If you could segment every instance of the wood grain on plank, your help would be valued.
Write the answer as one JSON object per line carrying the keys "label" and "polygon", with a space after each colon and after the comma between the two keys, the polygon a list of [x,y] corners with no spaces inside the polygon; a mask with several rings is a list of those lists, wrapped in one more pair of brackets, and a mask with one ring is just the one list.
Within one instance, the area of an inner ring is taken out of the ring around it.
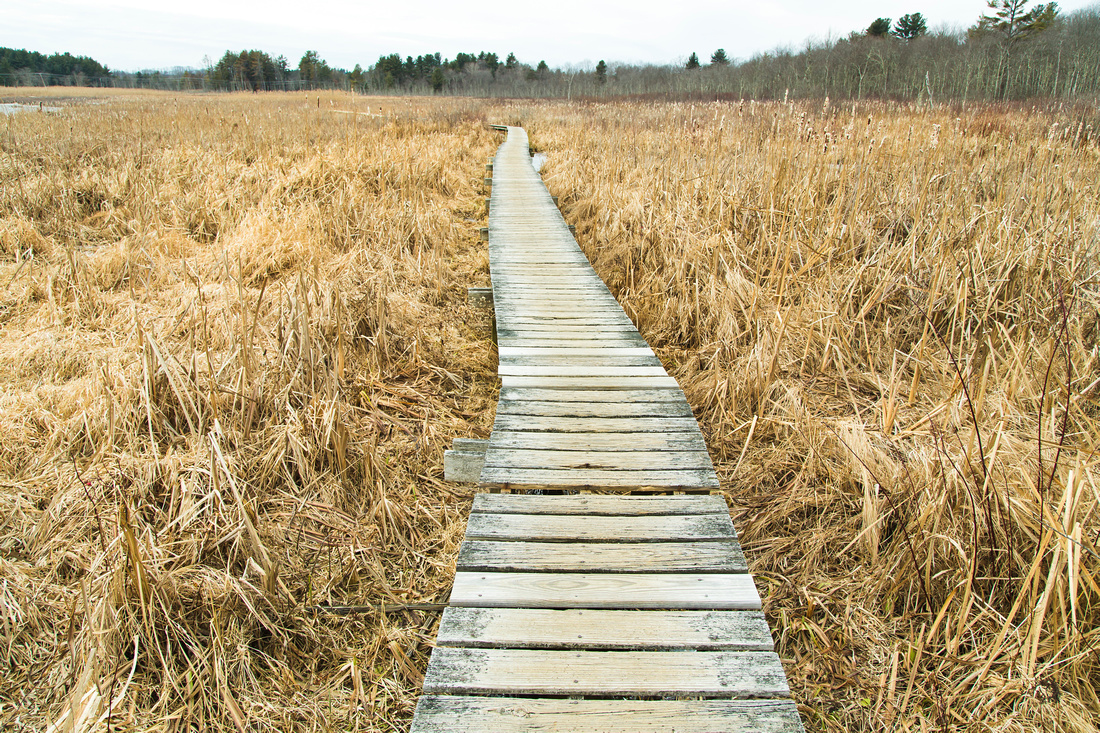
{"label": "wood grain on plank", "polygon": [[641,451],[625,451],[522,449],[496,447],[490,446],[484,455],[484,466],[491,468],[556,469],[615,471],[663,470],[682,469],[714,470],[707,451],[679,451],[663,450]]}
{"label": "wood grain on plank", "polygon": [[774,652],[585,651],[510,649],[480,649],[437,647],[432,652],[423,687],[425,693],[581,696],[654,696],[737,697],[752,698],[789,696],[789,690],[782,664]]}
{"label": "wood grain on plank", "polygon": [[589,365],[575,366],[554,364],[542,366],[518,365],[506,363],[501,363],[498,367],[498,373],[502,376],[573,376],[596,377],[667,377],[664,367],[658,366],[597,366]]}
{"label": "wood grain on plank", "polygon": [[773,640],[763,613],[758,611],[655,611],[580,609],[510,609],[449,607],[444,611],[437,635],[437,646],[521,648],[567,648],[601,650],[655,650],[659,649],[734,650],[773,651]]}
{"label": "wood grain on plank", "polygon": [[723,497],[710,495],[700,496],[684,495],[660,496],[562,495],[535,495],[478,493],[474,498],[471,513],[506,514],[536,514],[629,516],[714,514],[728,515],[728,508]]}
{"label": "wood grain on plank", "polygon": [[554,489],[648,491],[707,491],[721,488],[713,469],[701,470],[696,469],[636,471],[620,470],[584,470],[532,469],[484,467],[479,480],[479,487],[489,489]]}
{"label": "wood grain on plank", "polygon": [[505,431],[499,430],[492,433],[490,445],[500,448],[527,448],[531,449],[623,451],[640,450],[706,450],[702,435],[697,432],[653,433],[582,433]]}
{"label": "wood grain on plank", "polygon": [[522,356],[517,356],[509,354],[499,354],[498,361],[499,365],[518,366],[532,366],[547,367],[551,366],[592,367],[651,367],[663,369],[661,362],[653,355],[634,356],[615,353],[616,349],[606,349],[609,353],[605,355],[591,355],[569,354],[560,355],[544,354],[537,354]]}
{"label": "wood grain on plank", "polygon": [[569,417],[692,417],[692,411],[685,401],[643,402],[604,402],[592,400],[588,402],[570,401],[502,400],[498,401],[497,414]]}
{"label": "wood grain on plank", "polygon": [[601,334],[605,332],[614,336],[614,332],[621,332],[634,336],[638,333],[635,328],[629,321],[603,324],[597,332],[592,329],[593,323],[580,324],[567,322],[555,322],[556,319],[517,319],[514,325],[510,327],[499,321],[504,320],[498,315],[498,331],[541,332],[540,338],[560,337],[565,334],[584,334],[588,338],[592,338],[595,333]]}
{"label": "wood grain on plank", "polygon": [[499,400],[513,402],[527,400],[535,401],[578,402],[621,402],[625,403],[644,402],[686,402],[683,392],[679,388],[653,389],[595,389],[573,390],[553,388],[523,388],[503,387],[499,394]]}
{"label": "wood grain on plank", "polygon": [[792,700],[622,700],[490,697],[480,696],[447,696],[425,695],[420,700],[409,733],[717,733],[803,733],[797,707]]}
{"label": "wood grain on plank", "polygon": [[501,358],[532,357],[636,357],[655,357],[654,352],[648,347],[623,347],[612,344],[607,346],[597,347],[498,347],[498,353]]}
{"label": "wood grain on plank", "polygon": [[634,432],[697,432],[699,427],[692,417],[630,417],[616,418],[594,417],[559,417],[497,414],[493,430],[576,432],[596,433],[603,432],[629,433]]}
{"label": "wood grain on plank", "polygon": [[588,516],[491,514],[478,512],[470,515],[465,537],[475,539],[550,541],[628,542],[660,542],[722,540],[735,539],[735,534],[728,514],[677,515],[657,516]]}
{"label": "wood grain on plank", "polygon": [[503,386],[512,387],[533,387],[571,389],[648,389],[663,388],[672,389],[680,387],[672,377],[578,377],[526,376],[505,375],[501,377]]}
{"label": "wood grain on plank", "polygon": [[523,324],[542,325],[612,325],[633,327],[633,323],[624,313],[608,309],[562,306],[551,308],[541,308],[519,307],[503,304],[498,300],[494,300],[494,311],[498,324],[514,326]]}
{"label": "wood grain on plank", "polygon": [[510,301],[522,303],[545,304],[559,302],[563,299],[596,297],[601,299],[614,298],[610,290],[599,279],[583,282],[576,278],[545,281],[534,283],[510,284],[506,278],[503,283],[499,281],[493,284],[494,291],[507,295]]}
{"label": "wood grain on plank", "polygon": [[747,571],[744,557],[737,541],[710,541],[635,543],[537,542],[480,540],[466,538],[460,547],[457,569],[465,571],[550,572],[617,572],[628,573],[655,572],[730,573]]}
{"label": "wood grain on plank", "polygon": [[610,333],[597,338],[590,332],[561,333],[524,331],[498,328],[498,344],[505,347],[521,345],[528,346],[540,346],[562,348],[574,348],[578,347],[593,348],[600,346],[629,347],[636,347],[646,344],[637,333],[625,332]]}

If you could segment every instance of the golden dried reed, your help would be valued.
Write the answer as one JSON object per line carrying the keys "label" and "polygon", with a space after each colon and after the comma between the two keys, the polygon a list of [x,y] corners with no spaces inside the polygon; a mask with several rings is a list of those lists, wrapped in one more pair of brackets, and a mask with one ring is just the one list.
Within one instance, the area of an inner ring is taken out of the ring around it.
{"label": "golden dried reed", "polygon": [[1092,730],[1100,723],[1100,610],[1098,337],[1100,266],[1100,146],[1081,110],[917,109],[906,105],[718,104],[703,105],[513,106],[508,113],[549,156],[542,173],[594,265],[686,391],[703,427],[809,731]]}
{"label": "golden dried reed", "polygon": [[441,453],[455,435],[486,435],[494,398],[490,330],[465,304],[465,287],[487,281],[487,261],[477,239],[482,164],[496,142],[475,105],[365,101],[336,95],[182,96],[139,94],[96,99],[94,105],[64,98],[59,114],[27,112],[0,119],[0,314],[0,654],[0,728],[70,730],[392,729],[411,714],[437,617],[429,614],[334,616],[316,606],[446,599],[467,496],[441,482]]}

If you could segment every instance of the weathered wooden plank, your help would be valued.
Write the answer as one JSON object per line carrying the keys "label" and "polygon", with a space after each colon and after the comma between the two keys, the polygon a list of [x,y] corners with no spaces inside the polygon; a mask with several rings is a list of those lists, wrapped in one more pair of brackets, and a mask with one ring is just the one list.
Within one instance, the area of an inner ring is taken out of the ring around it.
{"label": "weathered wooden plank", "polygon": [[470,515],[465,536],[469,539],[476,539],[557,542],[659,542],[710,541],[736,539],[729,514],[634,516],[600,516],[499,514],[477,513]]}
{"label": "weathered wooden plank", "polygon": [[760,600],[750,574],[621,574],[456,572],[450,599],[450,605],[474,607],[647,609],[699,609],[760,610]]}
{"label": "weathered wooden plank", "polygon": [[685,401],[645,402],[601,402],[513,400],[499,400],[496,414],[569,417],[688,417],[693,414]]}
{"label": "weathered wooden plank", "polygon": [[579,304],[563,303],[552,306],[518,306],[499,299],[494,299],[494,311],[498,322],[510,322],[555,323],[566,325],[607,323],[612,324],[633,324],[623,311],[605,307],[589,307]]}
{"label": "weathered wooden plank", "polygon": [[515,301],[537,303],[552,303],[564,298],[593,296],[602,298],[613,297],[611,292],[601,280],[582,280],[578,278],[560,278],[556,280],[544,280],[533,282],[515,283],[506,278],[493,284],[494,288]]}
{"label": "weathered wooden plank", "polygon": [[508,356],[502,355],[498,356],[499,364],[513,366],[569,366],[578,367],[583,366],[606,367],[638,367],[642,366],[662,368],[661,363],[655,356],[636,356],[616,355],[614,350],[609,349],[609,354],[605,356],[557,355]]}
{"label": "weathered wooden plank", "polygon": [[550,432],[493,431],[490,444],[496,448],[522,448],[556,450],[581,450],[620,451],[643,450],[706,450],[702,436],[698,431],[669,433],[572,433]]}
{"label": "weathered wooden plank", "polygon": [[638,347],[645,345],[645,341],[636,332],[624,331],[607,333],[601,337],[595,337],[593,331],[585,332],[581,331],[566,333],[527,331],[522,328],[514,329],[501,328],[498,323],[498,344],[505,347],[521,345],[529,346],[570,347],[584,347],[593,348],[601,345],[619,347],[623,346]]}
{"label": "weathered wooden plank", "polygon": [[573,432],[596,433],[601,432],[631,433],[629,432],[695,432],[699,429],[694,419],[690,417],[631,417],[621,418],[551,417],[497,414],[493,430]]}
{"label": "weathered wooden plank", "polygon": [[499,358],[540,357],[655,357],[654,352],[648,347],[626,347],[611,344],[603,347],[498,347]]}
{"label": "weathered wooden plank", "polygon": [[587,288],[549,291],[544,289],[539,296],[534,297],[528,294],[525,289],[518,289],[507,287],[495,289],[496,295],[509,304],[517,307],[546,308],[575,305],[588,305],[609,309],[616,308],[622,310],[618,302],[606,288],[599,289],[594,287]]}
{"label": "weathered wooden plank", "polygon": [[447,450],[444,453],[444,480],[451,482],[458,482],[477,483],[480,479],[480,475],[483,470],[486,452],[482,451],[469,451]]}
{"label": "weathered wooden plank", "polygon": [[[571,333],[584,334],[583,338],[591,338],[594,332],[594,323],[576,323],[564,322],[556,323],[549,319],[543,319],[527,318],[508,322],[498,319],[498,331],[543,332],[535,338],[557,338]],[[600,324],[596,332],[614,334],[618,332],[624,332],[632,335],[637,334],[635,327],[628,321],[624,323],[612,323]]]}
{"label": "weathered wooden plank", "polygon": [[518,449],[497,447],[489,448],[482,456],[483,468],[555,469],[559,470],[636,471],[691,469],[701,470],[713,470],[713,465],[707,452],[699,450],[608,451],[590,450]]}
{"label": "weathered wooden plank", "polygon": [[502,288],[512,291],[528,291],[533,294],[542,294],[547,298],[559,291],[571,291],[576,290],[585,292],[592,290],[603,292],[610,292],[605,283],[592,271],[567,274],[546,274],[539,272],[498,272],[493,283],[494,288]]}
{"label": "weathered wooden plank", "polygon": [[438,647],[433,650],[423,687],[425,693],[521,695],[742,697],[751,698],[789,696],[789,690],[782,665],[774,652],[583,651],[511,649],[475,649]]}
{"label": "weathered wooden plank", "polygon": [[714,650],[773,651],[773,640],[763,613],[758,611],[675,611],[511,609],[449,607],[444,612],[437,635],[437,645],[442,646],[611,650]]}
{"label": "weathered wooden plank", "polygon": [[[505,260],[497,253],[495,265],[489,267],[489,274],[495,270],[507,270],[509,266],[515,272],[530,271],[537,271],[557,275],[567,275],[574,272],[586,272],[586,268],[591,266],[581,253],[549,252],[545,254],[532,254],[528,256],[509,256]],[[489,229],[489,237],[493,237],[493,231]],[[489,257],[494,255],[493,250],[489,250]],[[548,241],[546,249],[550,249],[551,245]]]}
{"label": "weathered wooden plank", "polygon": [[625,314],[613,313],[602,314],[589,311],[583,311],[576,314],[548,313],[524,313],[502,308],[494,308],[498,324],[513,328],[521,327],[527,330],[544,330],[553,331],[566,327],[601,327],[605,326],[634,327]]}
{"label": "weathered wooden plank", "polygon": [[730,573],[748,571],[738,542],[730,540],[714,541],[637,543],[535,542],[466,539],[461,545],[456,568],[466,571],[626,573],[680,572],[703,573]]}
{"label": "weathered wooden plank", "polygon": [[513,263],[501,261],[496,262],[490,261],[490,271],[495,281],[498,275],[516,277],[590,278],[594,274],[589,263],[585,262],[548,264],[535,268],[525,263]]}
{"label": "weathered wooden plank", "polygon": [[566,328],[553,330],[547,329],[529,329],[526,324],[515,324],[510,326],[497,322],[498,339],[510,339],[513,343],[499,343],[503,346],[527,346],[582,347],[593,348],[602,344],[615,347],[642,347],[647,344],[636,330],[617,326],[609,330],[601,329]]}
{"label": "weathered wooden plank", "polygon": [[523,376],[503,375],[502,386],[511,387],[557,388],[564,389],[648,389],[679,388],[678,383],[671,377],[579,377]]}
{"label": "weathered wooden plank", "polygon": [[495,310],[498,328],[555,332],[566,332],[580,330],[587,328],[594,333],[600,333],[606,326],[609,331],[630,331],[634,326],[624,314],[596,314],[589,312],[583,312],[575,315],[522,313],[500,309]]}
{"label": "weathered wooden plank", "polygon": [[478,493],[474,498],[471,513],[507,514],[537,514],[629,516],[662,515],[729,514],[725,500],[721,496],[707,495],[641,496],[583,495],[535,495]]}
{"label": "weathered wooden plank", "polygon": [[599,366],[585,365],[579,366],[557,365],[536,366],[501,363],[498,367],[498,373],[502,376],[573,376],[596,377],[663,377],[667,376],[663,366]]}
{"label": "weathered wooden plank", "polygon": [[533,469],[484,467],[478,485],[487,489],[519,489],[634,490],[639,491],[716,490],[721,488],[713,470],[684,469],[680,470],[583,470]]}
{"label": "weathered wooden plank", "polygon": [[535,401],[605,402],[685,402],[684,394],[679,388],[659,389],[589,389],[577,390],[546,388],[523,388],[503,387],[500,392],[500,400],[512,402],[528,400]]}
{"label": "weathered wooden plank", "polygon": [[502,309],[509,311],[546,312],[551,314],[586,312],[605,314],[617,314],[621,315],[625,313],[611,294],[607,292],[579,291],[574,290],[559,290],[554,292],[550,298],[533,300],[524,298],[511,291],[504,291],[499,300]]}
{"label": "weathered wooden plank", "polygon": [[410,733],[717,733],[803,733],[796,704],[789,700],[629,700],[530,698],[425,695],[419,701]]}

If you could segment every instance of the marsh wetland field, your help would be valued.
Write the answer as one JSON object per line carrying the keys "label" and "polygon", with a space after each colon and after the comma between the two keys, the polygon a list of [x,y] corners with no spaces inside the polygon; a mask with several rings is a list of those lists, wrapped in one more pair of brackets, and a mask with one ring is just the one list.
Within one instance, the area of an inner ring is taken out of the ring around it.
{"label": "marsh wetland field", "polygon": [[[483,168],[502,138],[487,123],[522,124],[545,161],[541,173],[591,262],[684,390],[701,424],[807,731],[1095,731],[1100,718],[1100,114],[1094,106],[901,105],[866,102],[581,103],[366,97],[335,93],[193,94],[0,90],[0,101],[37,105],[0,117],[0,730],[405,731],[415,704],[439,614],[400,605],[445,602],[474,487],[443,482],[442,454],[455,437],[488,437],[498,386],[490,316],[466,305],[466,287],[488,285]],[[321,606],[374,606],[338,616]]]}

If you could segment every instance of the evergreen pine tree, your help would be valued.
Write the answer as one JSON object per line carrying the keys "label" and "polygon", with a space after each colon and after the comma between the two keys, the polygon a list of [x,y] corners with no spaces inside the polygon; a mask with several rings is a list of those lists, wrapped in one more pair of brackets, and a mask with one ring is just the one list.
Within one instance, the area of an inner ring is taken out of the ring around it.
{"label": "evergreen pine tree", "polygon": [[897,22],[893,31],[894,35],[900,39],[908,41],[912,40],[926,33],[927,29],[927,25],[922,13],[915,13],[903,15]]}
{"label": "evergreen pine tree", "polygon": [[885,37],[890,34],[891,28],[891,19],[881,17],[875,19],[866,30],[866,35],[873,37]]}

